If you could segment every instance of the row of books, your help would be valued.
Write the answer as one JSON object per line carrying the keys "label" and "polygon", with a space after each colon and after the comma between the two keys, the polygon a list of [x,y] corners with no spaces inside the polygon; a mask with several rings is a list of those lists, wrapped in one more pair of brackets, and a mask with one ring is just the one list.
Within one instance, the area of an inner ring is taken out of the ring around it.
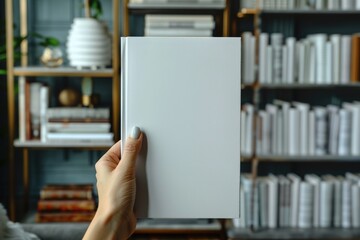
{"label": "row of books", "polygon": [[99,108],[65,107],[49,108],[49,87],[39,82],[31,82],[20,78],[19,83],[19,141],[38,140],[44,142],[60,142],[64,141],[83,142],[111,142],[113,139],[113,135],[110,131],[110,112],[108,108]]}
{"label": "row of books", "polygon": [[318,176],[314,174],[305,175],[303,179],[295,174],[291,173],[286,175],[280,175],[276,176],[271,174],[263,177],[258,177],[254,184],[250,174],[245,174],[241,176],[240,204],[241,212],[241,218],[234,220],[235,227],[242,228],[278,228],[286,227],[301,228],[328,228],[332,227],[337,228],[356,228],[360,227],[360,174],[346,173],[345,176],[334,176],[330,175]]}
{"label": "row of books", "polygon": [[37,222],[90,222],[94,216],[95,212],[95,201],[93,197],[93,184],[82,184],[62,185],[50,184],[52,185],[47,185],[42,188],[40,194],[40,199],[38,202],[38,210],[36,218]]}
{"label": "row of books", "polygon": [[212,36],[213,31],[215,27],[215,23],[213,15],[145,15],[145,31],[144,29],[145,36],[190,36],[195,37],[202,36],[206,37]]}
{"label": "row of books", "polygon": [[136,8],[172,8],[176,9],[193,8],[213,8],[220,9],[225,8],[225,0],[172,0],[130,0],[128,4],[129,9],[133,7]]}
{"label": "row of books", "polygon": [[[360,10],[360,0],[317,0],[311,1],[305,0],[241,0],[240,9],[244,8],[248,8],[253,9],[258,7],[259,9],[270,10],[312,10]],[[259,6],[257,5],[257,1],[258,1]]]}
{"label": "row of books", "polygon": [[[242,154],[249,155],[253,154],[253,144],[254,137],[256,142],[256,153],[259,155],[269,155],[312,156],[322,156],[326,155],[339,156],[360,156],[360,102],[348,103],[344,103],[340,106],[331,105],[325,106],[311,106],[307,103],[295,102],[289,102],[278,100],[274,100],[273,104],[269,104],[255,116],[253,104],[244,104],[241,113],[241,144]],[[253,134],[254,128],[254,117],[256,124],[256,134]]]}
{"label": "row of books", "polygon": [[260,34],[258,47],[259,51],[258,62],[258,67],[255,62],[256,56],[255,37],[249,32],[243,33],[243,71],[242,75],[244,83],[250,83],[254,82],[257,75],[260,83],[271,84],[292,84],[296,83],[303,84],[346,84],[360,81],[360,34],[348,35],[344,35],[334,34],[329,36],[325,34],[318,34],[310,35],[306,38],[297,41],[294,37],[289,37],[285,39],[282,34],[278,33],[269,34],[265,33]]}

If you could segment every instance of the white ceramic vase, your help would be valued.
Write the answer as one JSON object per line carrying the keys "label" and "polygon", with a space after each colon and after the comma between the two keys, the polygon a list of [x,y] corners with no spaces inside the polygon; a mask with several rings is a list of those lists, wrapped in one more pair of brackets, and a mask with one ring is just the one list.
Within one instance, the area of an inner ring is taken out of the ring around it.
{"label": "white ceramic vase", "polygon": [[96,69],[100,68],[104,68],[111,64],[111,37],[104,22],[102,22],[92,18],[75,18],[68,35],[67,44],[67,54],[69,61],[70,66],[73,66],[79,69],[86,68]]}

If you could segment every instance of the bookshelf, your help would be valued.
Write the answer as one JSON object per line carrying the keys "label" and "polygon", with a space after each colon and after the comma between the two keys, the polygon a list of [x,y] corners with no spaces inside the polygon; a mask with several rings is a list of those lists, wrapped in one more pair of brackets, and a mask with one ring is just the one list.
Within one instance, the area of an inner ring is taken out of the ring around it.
{"label": "bookshelf", "polygon": [[230,0],[225,0],[225,6],[219,3],[196,4],[196,2],[186,2],[182,3],[181,1],[175,2],[167,6],[167,5],[159,3],[132,3],[128,0],[124,0],[123,3],[124,14],[123,17],[123,30],[124,36],[130,36],[130,16],[133,15],[142,16],[146,14],[174,14],[185,15],[196,14],[203,15],[205,14],[214,16],[216,25],[215,30],[215,36],[229,36],[229,22]]}
{"label": "bookshelf", "polygon": [[[245,200],[248,196],[250,204],[245,206],[245,215],[250,214],[251,223],[239,223],[229,226],[227,234],[230,240],[243,239],[359,239],[359,227],[355,224],[356,220],[352,219],[354,226],[347,229],[342,226],[327,228],[318,227],[317,223],[313,222],[314,226],[303,229],[299,227],[282,226],[280,208],[274,229],[268,226],[264,228],[258,225],[264,224],[263,220],[261,203],[263,196],[259,189],[273,179],[268,174],[279,176],[294,172],[301,176],[301,181],[305,181],[304,176],[310,173],[315,173],[321,176],[328,174],[340,175],[347,179],[344,172],[358,173],[357,169],[360,162],[359,154],[341,156],[328,154],[320,155],[302,155],[262,154],[257,151],[258,143],[254,137],[252,141],[252,152],[242,156],[241,161],[250,165],[250,173],[246,176],[247,188],[245,195]],[[260,61],[260,50],[258,46],[261,32],[269,33],[269,43],[271,33],[282,33],[284,38],[293,37],[297,40],[304,39],[307,35],[319,33],[351,35],[360,31],[355,22],[360,16],[360,10],[316,10],[312,9],[306,10],[299,9],[289,10],[250,8],[241,8],[233,14],[233,35],[238,36],[240,32],[251,32],[255,39],[255,56],[254,65],[258,65]],[[254,119],[251,133],[255,136],[264,128],[257,121],[260,111],[266,111],[265,106],[275,99],[311,103],[312,106],[326,106],[331,104],[339,106],[342,102],[359,101],[357,96],[359,81],[340,84],[316,83],[260,83],[258,75],[255,75],[254,82],[242,84],[243,93],[242,94],[243,102],[254,105]],[[281,200],[276,199],[278,206],[284,203],[284,196]],[[280,182],[284,179],[277,178],[279,188],[278,192],[280,197]],[[336,226],[335,219],[331,219],[331,226]],[[258,5],[260,1],[251,1]],[[271,201],[269,196],[265,201]],[[321,183],[326,181],[320,178]],[[314,210],[312,214],[316,212],[321,210]],[[259,214],[255,218],[257,210]],[[241,2],[251,2],[245,0]]]}
{"label": "bookshelf", "polygon": [[[28,60],[29,44],[27,40],[23,41],[21,47],[21,66],[14,66],[14,53],[13,44],[14,30],[13,26],[14,22],[14,1],[10,0],[6,0],[6,35],[7,61],[7,85],[9,146],[9,206],[8,208],[10,219],[14,221],[21,218],[22,214],[26,213],[28,207],[29,197],[30,178],[29,171],[29,152],[33,150],[51,150],[74,149],[84,151],[106,151],[113,143],[119,139],[119,124],[120,102],[119,90],[120,86],[119,59],[119,0],[112,0],[112,67],[108,68],[95,70],[85,69],[81,70],[71,67],[48,68],[40,66],[28,66]],[[111,80],[111,113],[111,130],[114,135],[114,141],[101,142],[97,143],[92,142],[76,143],[69,142],[53,143],[45,143],[38,141],[20,141],[15,137],[17,125],[15,123],[16,116],[15,98],[14,89],[16,80],[24,77],[36,77],[40,78],[45,77],[53,77],[50,81],[65,81],[65,78],[77,77],[104,78]],[[28,28],[28,11],[27,0],[19,0],[19,7],[20,17],[19,24],[20,34],[25,37],[30,31]],[[22,175],[22,181],[24,205],[25,213],[18,212],[17,202],[16,179],[18,174]],[[15,168],[18,160],[14,157],[17,151],[21,151],[23,169],[21,173],[19,168]]]}

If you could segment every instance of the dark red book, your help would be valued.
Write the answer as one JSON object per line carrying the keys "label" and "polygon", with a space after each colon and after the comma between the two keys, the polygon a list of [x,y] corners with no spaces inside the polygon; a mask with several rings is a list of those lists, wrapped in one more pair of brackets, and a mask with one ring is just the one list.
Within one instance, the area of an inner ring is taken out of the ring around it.
{"label": "dark red book", "polygon": [[74,212],[66,213],[68,212],[48,213],[42,213],[42,212],[37,214],[36,219],[37,222],[90,222],[93,218],[95,214],[95,212]]}
{"label": "dark red book", "polygon": [[53,212],[57,211],[66,212],[72,211],[76,212],[93,211],[95,210],[95,204],[94,200],[39,200],[38,203],[38,211],[41,212]]}

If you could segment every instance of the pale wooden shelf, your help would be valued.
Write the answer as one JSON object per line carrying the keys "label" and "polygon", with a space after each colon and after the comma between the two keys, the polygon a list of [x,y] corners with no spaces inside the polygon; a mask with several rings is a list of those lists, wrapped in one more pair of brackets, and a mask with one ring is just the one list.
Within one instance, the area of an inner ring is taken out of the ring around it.
{"label": "pale wooden shelf", "polygon": [[155,3],[129,3],[128,5],[128,9],[132,10],[133,9],[144,9],[142,10],[149,9],[161,9],[165,10],[172,9],[178,10],[190,9],[188,10],[197,9],[201,9],[216,10],[214,9],[223,10],[225,7],[225,5],[220,3],[216,3],[198,4],[178,3],[167,4]]}
{"label": "pale wooden shelf", "polygon": [[238,19],[239,18],[243,18],[246,15],[254,15],[258,13],[259,11],[256,9],[252,9],[245,8],[241,9],[237,14]]}
{"label": "pale wooden shelf", "polygon": [[240,240],[249,239],[296,239],[333,239],[360,239],[360,229],[358,228],[347,229],[339,228],[321,228],[299,229],[292,228],[274,229],[262,229],[251,231],[248,229],[243,229],[233,228],[228,231],[229,240],[235,240],[242,239]]}
{"label": "pale wooden shelf", "polygon": [[108,68],[95,70],[85,69],[87,70],[79,70],[75,68],[71,67],[48,68],[47,67],[37,66],[30,66],[28,67],[15,67],[13,73],[14,71],[14,76],[37,77],[104,77],[109,78],[113,77],[113,70],[112,68]]}
{"label": "pale wooden shelf", "polygon": [[356,87],[360,87],[360,83],[356,83],[336,84],[301,84],[297,83],[291,84],[282,84],[284,83],[277,84],[273,83],[275,84],[259,84],[258,86],[254,86],[254,84],[242,84],[242,88],[251,88],[270,89],[312,89],[317,88],[315,89],[326,88],[337,88],[341,87],[345,88]]}
{"label": "pale wooden shelf", "polygon": [[21,141],[17,139],[14,142],[14,146],[20,148],[44,149],[59,148],[74,148],[78,149],[99,150],[106,150],[110,148],[114,143],[113,141],[109,141],[89,142],[68,141],[60,142],[42,142],[38,140],[22,141]]}
{"label": "pale wooden shelf", "polygon": [[[257,159],[262,162],[313,162],[317,161],[334,162],[360,162],[360,156],[351,155],[349,156],[332,155],[312,156],[302,156],[280,155],[259,155],[258,154]],[[242,156],[241,161],[245,162],[247,161],[251,161],[251,157],[249,156],[244,156],[246,155]]]}
{"label": "pale wooden shelf", "polygon": [[294,15],[353,15],[360,14],[360,10],[308,10],[304,9],[284,10],[278,10],[274,9],[274,10],[267,9],[265,10],[260,10],[260,13],[263,14],[276,15],[280,14],[289,15],[289,14]]}

